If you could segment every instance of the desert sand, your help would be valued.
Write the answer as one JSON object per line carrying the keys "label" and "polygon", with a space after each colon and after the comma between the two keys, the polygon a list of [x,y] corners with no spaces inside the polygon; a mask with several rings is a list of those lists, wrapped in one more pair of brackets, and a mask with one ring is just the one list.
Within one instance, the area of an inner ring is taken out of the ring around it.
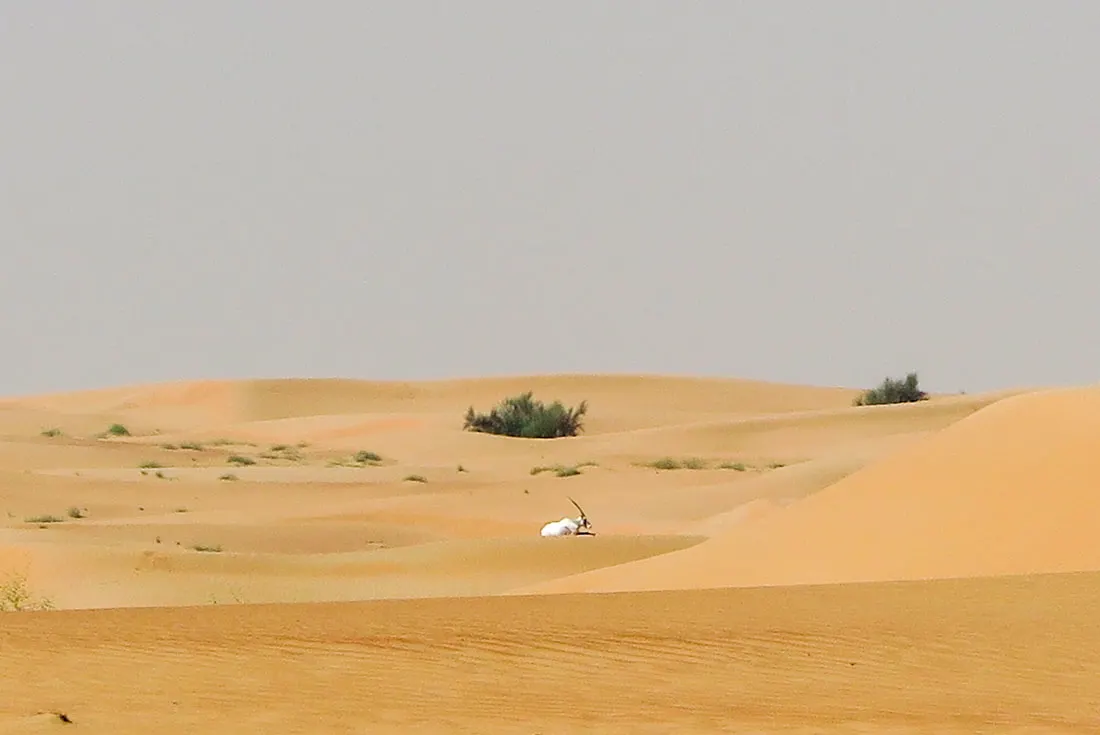
{"label": "desert sand", "polygon": [[[1091,619],[1100,595],[1100,451],[1100,388],[1028,389],[977,395],[936,396],[917,404],[853,407],[857,390],[736,380],[640,376],[533,376],[409,383],[306,379],[184,382],[0,400],[0,583],[52,608],[0,614],[0,733],[51,731],[70,722],[87,732],[891,732],[1072,732],[1100,730],[1100,628]],[[556,440],[524,440],[463,432],[462,415],[528,389],[541,399],[591,405],[582,436]],[[541,523],[575,513],[567,497],[581,502],[598,536],[540,539]],[[658,469],[662,458],[692,467]]]}

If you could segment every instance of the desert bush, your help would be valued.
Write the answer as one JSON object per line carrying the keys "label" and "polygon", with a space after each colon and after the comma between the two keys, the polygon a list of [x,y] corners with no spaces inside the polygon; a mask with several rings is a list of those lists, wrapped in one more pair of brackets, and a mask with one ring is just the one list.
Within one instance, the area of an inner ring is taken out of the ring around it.
{"label": "desert bush", "polygon": [[377,463],[382,462],[383,458],[377,453],[370,451],[363,450],[357,452],[353,457],[353,461],[358,464]]}
{"label": "desert bush", "polygon": [[678,459],[671,457],[664,457],[644,465],[659,470],[676,470],[683,469],[698,470],[707,469],[707,462],[700,458],[691,457],[683,459]]}
{"label": "desert bush", "polygon": [[228,463],[240,466],[256,465],[256,461],[250,457],[242,455],[231,455],[226,460]]}
{"label": "desert bush", "polygon": [[75,519],[80,519],[85,518],[86,514],[84,510],[76,506],[73,506],[68,509],[67,514],[70,518]]}
{"label": "desert bush", "polygon": [[58,428],[50,428],[42,431],[41,434],[43,437],[54,438],[58,437],[63,436],[63,432]]}
{"label": "desert bush", "polygon": [[404,477],[403,481],[423,483],[427,483],[427,479],[423,475],[415,474],[411,474]]}
{"label": "desert bush", "polygon": [[865,391],[855,399],[854,405],[861,406],[893,404],[924,401],[928,398],[927,394],[919,388],[917,372],[910,372],[903,381],[887,377],[878,387]]}
{"label": "desert bush", "polygon": [[130,436],[131,434],[127,427],[125,425],[118,423],[114,423],[107,428],[106,433],[111,436]]}
{"label": "desert bush", "polygon": [[582,469],[586,467],[593,467],[598,465],[595,462],[587,461],[572,465],[564,465],[540,466],[533,467],[530,471],[531,475],[536,476],[544,472],[552,472],[558,477],[570,477],[582,474]]}
{"label": "desert bush", "polygon": [[587,402],[583,401],[575,408],[567,408],[558,400],[549,405],[533,398],[533,393],[529,392],[503,400],[487,414],[477,414],[472,405],[467,411],[463,429],[471,431],[511,437],[549,439],[575,436],[583,430],[583,418],[587,411]]}
{"label": "desert bush", "polygon": [[53,608],[53,604],[49,599],[43,598],[35,599],[28,589],[26,578],[22,575],[12,575],[0,583],[0,612],[8,612],[42,610],[49,610]]}

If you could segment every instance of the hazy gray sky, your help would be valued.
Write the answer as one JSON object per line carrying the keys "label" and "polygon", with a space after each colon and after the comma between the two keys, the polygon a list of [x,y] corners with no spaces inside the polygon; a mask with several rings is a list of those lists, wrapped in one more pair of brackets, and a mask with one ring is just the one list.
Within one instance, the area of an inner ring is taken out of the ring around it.
{"label": "hazy gray sky", "polygon": [[915,368],[928,389],[977,391],[1019,385],[1088,383],[1100,379],[1098,236],[1100,229],[1100,2],[881,2],[586,1],[526,2],[82,1],[0,0],[0,395],[202,377],[334,376],[407,379],[569,371],[721,375],[859,387]]}

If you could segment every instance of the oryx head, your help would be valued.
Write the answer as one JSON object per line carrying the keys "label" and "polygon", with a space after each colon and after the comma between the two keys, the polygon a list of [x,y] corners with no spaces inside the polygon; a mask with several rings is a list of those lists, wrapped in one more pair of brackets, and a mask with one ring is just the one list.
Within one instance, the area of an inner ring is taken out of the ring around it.
{"label": "oryx head", "polygon": [[570,502],[576,507],[580,514],[580,517],[576,519],[579,526],[585,529],[591,529],[591,525],[587,518],[585,513],[576,501],[569,497]]}

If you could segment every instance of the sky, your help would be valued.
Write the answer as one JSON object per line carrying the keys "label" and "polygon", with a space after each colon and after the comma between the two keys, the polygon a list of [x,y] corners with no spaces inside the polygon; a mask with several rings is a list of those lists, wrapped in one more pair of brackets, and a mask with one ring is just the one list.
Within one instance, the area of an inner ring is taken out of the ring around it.
{"label": "sky", "polygon": [[1100,95],[1096,94],[1100,2],[942,1],[894,2],[559,0],[554,3],[382,1],[195,0],[191,2],[0,0],[0,396],[200,378],[335,377],[398,380],[570,372],[722,376],[862,388],[916,370],[926,390],[951,392],[1094,383],[1099,379]]}

